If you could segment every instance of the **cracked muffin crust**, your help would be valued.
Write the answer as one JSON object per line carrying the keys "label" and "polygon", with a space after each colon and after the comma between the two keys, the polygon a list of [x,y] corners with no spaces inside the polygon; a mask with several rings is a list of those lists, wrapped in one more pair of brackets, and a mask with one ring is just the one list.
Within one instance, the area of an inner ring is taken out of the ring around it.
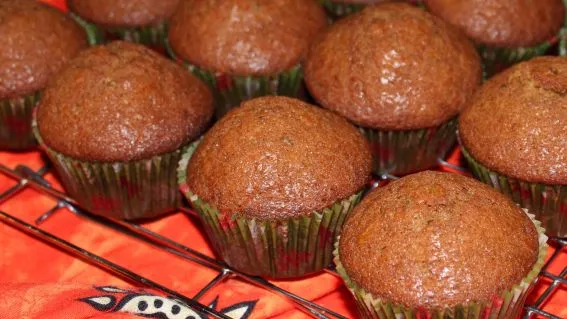
{"label": "cracked muffin crust", "polygon": [[56,151],[76,159],[105,162],[138,160],[173,151],[198,137],[206,127],[212,115],[212,95],[206,85],[178,65],[144,46],[121,41],[116,41],[104,46],[93,47],[83,52],[68,65],[48,86],[38,109],[37,118],[39,132],[45,144]]}
{"label": "cracked muffin crust", "polygon": [[538,258],[539,250],[538,234],[534,224],[526,214],[508,198],[488,186],[470,178],[456,174],[427,171],[409,175],[371,192],[354,210],[344,226],[339,243],[339,259],[349,278],[374,296],[413,308],[437,309],[480,301],[491,301],[492,297],[520,283],[533,268]]}
{"label": "cracked muffin crust", "polygon": [[459,121],[459,133],[461,142],[472,157],[490,169],[521,180],[538,183],[567,185],[567,58],[546,56],[536,58],[516,65],[487,81],[479,90],[470,104],[461,115]]}
{"label": "cracked muffin crust", "polygon": [[67,62],[88,46],[86,36],[82,28],[69,17],[53,8],[33,0],[0,0],[0,35],[4,45],[0,45],[0,99],[17,97],[43,89],[52,75],[59,71]]}
{"label": "cracked muffin crust", "polygon": [[370,179],[371,169],[371,157],[368,144],[358,130],[344,119],[332,113],[296,99],[284,97],[264,97],[251,100],[232,110],[211,128],[191,158],[187,171],[188,187],[204,201],[213,205],[221,212],[238,213],[248,218],[275,220],[307,215],[327,207],[360,191]]}
{"label": "cracked muffin crust", "polygon": [[305,81],[310,92],[322,106],[338,113],[360,126],[385,130],[407,130],[434,127],[456,116],[461,110],[479,84],[481,77],[481,63],[473,45],[464,35],[438,18],[408,3],[382,3],[370,6],[335,23],[311,46],[305,66]]}

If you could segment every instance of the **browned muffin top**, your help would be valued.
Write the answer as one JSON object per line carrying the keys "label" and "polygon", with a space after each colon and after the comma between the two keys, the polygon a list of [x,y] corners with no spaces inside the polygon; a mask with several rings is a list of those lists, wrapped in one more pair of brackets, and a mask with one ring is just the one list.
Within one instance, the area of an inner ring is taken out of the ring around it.
{"label": "browned muffin top", "polygon": [[426,171],[405,177],[372,192],[356,207],[344,226],[339,245],[340,260],[350,278],[357,284],[375,296],[411,307],[441,308],[477,301],[490,301],[493,296],[518,284],[531,270],[537,260],[539,249],[538,235],[534,225],[524,212],[509,199],[488,186],[470,178],[455,174]]}
{"label": "browned muffin top", "polygon": [[486,82],[477,93],[470,106],[466,108],[459,120],[459,132],[462,144],[476,160],[489,168],[505,175],[527,181],[549,184],[567,185],[567,57],[540,57],[516,65]]}
{"label": "browned muffin top", "polygon": [[273,75],[291,68],[301,62],[311,41],[327,25],[325,12],[315,0],[185,0],[172,19],[169,31],[169,41],[174,52],[192,64],[208,70],[240,75]]}
{"label": "browned muffin top", "polygon": [[305,76],[307,85],[314,98],[325,107],[337,112],[361,126],[388,130],[414,129],[436,126],[457,115],[480,82],[481,68],[479,58],[472,44],[460,33],[439,19],[418,8],[405,3],[384,3],[367,7],[361,11],[337,22],[312,46],[306,64]]}
{"label": "browned muffin top", "polygon": [[0,46],[0,99],[9,98],[31,93],[44,88],[49,78],[81,50],[87,47],[86,35],[80,27],[71,19],[55,9],[33,0],[0,0],[0,38],[3,42]]}
{"label": "browned muffin top", "polygon": [[201,198],[223,212],[236,213],[250,218],[279,219],[309,214],[322,209],[361,190],[371,175],[371,155],[367,143],[357,129],[342,118],[332,113],[295,99],[284,97],[263,97],[246,102],[226,115],[207,133],[189,162],[187,178],[189,188]]}
{"label": "browned muffin top", "polygon": [[181,67],[143,46],[126,42],[119,41],[103,46],[93,47],[83,52],[55,77],[46,89],[37,113],[37,119],[40,135],[47,146],[63,154],[80,160],[109,162],[137,160],[172,151],[194,139],[203,131],[212,115],[212,96],[206,85]]}
{"label": "browned muffin top", "polygon": [[462,0],[458,1],[452,0],[424,0],[427,6],[431,12],[452,24],[459,27],[471,38],[479,43],[500,47],[509,47],[532,46],[540,44],[558,34],[560,28],[563,23],[565,14],[565,8],[562,0]]}
{"label": "browned muffin top", "polygon": [[68,0],[69,9],[84,19],[94,23],[110,27],[121,27],[144,26],[160,22],[169,18],[174,12],[180,1],[181,0]]}

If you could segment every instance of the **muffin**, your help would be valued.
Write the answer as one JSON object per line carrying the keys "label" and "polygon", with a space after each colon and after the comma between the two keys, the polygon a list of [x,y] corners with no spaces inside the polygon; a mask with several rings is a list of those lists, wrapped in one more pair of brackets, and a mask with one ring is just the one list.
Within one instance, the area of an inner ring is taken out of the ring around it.
{"label": "muffin", "polygon": [[472,44],[458,31],[425,11],[406,3],[384,3],[368,7],[339,21],[329,28],[311,47],[305,66],[305,78],[308,89],[319,104],[345,117],[359,126],[370,141],[374,158],[374,169],[377,174],[406,174],[431,167],[450,150],[455,140],[456,117],[480,83],[481,75],[480,60]]}
{"label": "muffin", "polygon": [[489,318],[511,319],[519,317],[530,287],[543,265],[547,249],[545,236],[539,224],[503,195],[474,179],[455,174],[426,171],[405,177],[373,191],[355,208],[344,226],[334,252],[338,271],[357,300],[363,318],[468,318],[472,319]]}
{"label": "muffin", "polygon": [[13,1],[9,0],[0,0],[0,32],[3,44],[0,48],[0,149],[24,149],[35,145],[31,127],[32,112],[39,98],[41,91],[46,85],[51,76],[58,71],[72,58],[87,46],[86,36],[82,29],[70,18],[55,9],[32,0]]}
{"label": "muffin", "polygon": [[332,113],[293,98],[272,96],[253,99],[234,109],[213,126],[195,150],[191,149],[184,155],[179,167],[179,184],[182,191],[202,218],[205,231],[219,256],[233,267],[248,274],[280,278],[297,277],[320,270],[330,264],[333,242],[349,212],[358,202],[371,174],[371,156],[368,145],[358,130],[344,119]]}
{"label": "muffin", "polygon": [[95,46],[83,52],[69,63],[48,85],[38,108],[34,130],[36,137],[53,163],[67,191],[79,204],[93,213],[114,218],[132,219],[153,217],[177,208],[179,198],[176,181],[176,169],[182,153],[205,129],[213,112],[212,95],[206,85],[181,67],[142,45],[119,41],[103,46]]}
{"label": "muffin", "polygon": [[169,34],[169,52],[174,58],[183,62],[189,70],[209,84],[215,94],[217,110],[216,115],[220,118],[231,108],[239,105],[243,100],[266,95],[275,95],[298,96],[303,74],[301,65],[309,44],[322,29],[326,27],[327,22],[324,10],[315,0],[188,0],[183,2],[172,19]]}
{"label": "muffin", "polygon": [[485,76],[490,76],[502,69],[520,61],[529,59],[535,56],[542,55],[557,41],[560,30],[565,20],[565,5],[562,0],[540,0],[536,1],[514,0],[489,1],[485,0],[468,0],[464,1],[444,0],[423,0],[429,11],[462,30],[472,39],[476,42],[483,60]]}
{"label": "muffin", "polygon": [[527,208],[541,220],[549,235],[560,236],[567,236],[567,58],[546,56],[536,58],[516,65],[487,81],[481,88],[459,119],[459,134],[464,154],[475,176],[509,196],[523,207]]}
{"label": "muffin", "polygon": [[100,44],[110,40],[125,40],[151,46],[158,49],[164,49],[164,42],[167,36],[168,20],[175,12],[180,0],[68,0],[67,4],[70,11],[89,33],[91,44]]}

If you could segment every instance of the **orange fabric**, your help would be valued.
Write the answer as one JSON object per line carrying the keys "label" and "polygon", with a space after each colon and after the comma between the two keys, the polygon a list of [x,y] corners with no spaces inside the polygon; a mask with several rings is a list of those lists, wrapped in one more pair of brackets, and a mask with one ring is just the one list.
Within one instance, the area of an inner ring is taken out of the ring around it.
{"label": "orange fabric", "polygon": [[[145,290],[44,243],[0,222],[0,318],[125,318],[134,316],[125,312],[140,306],[148,311],[157,304],[173,308],[178,304],[173,300],[163,298],[162,294]],[[79,218],[65,209],[61,209],[41,226],[41,228],[187,296],[193,296],[217,275],[214,271],[158,250],[133,239]],[[270,292],[235,279],[229,279],[203,296],[200,301],[237,318],[302,318],[308,317],[287,300]],[[274,282],[279,286],[350,318],[356,318],[356,307],[354,301],[340,280],[332,275],[324,273],[301,280]],[[210,256],[214,255],[200,230],[198,220],[180,213],[176,213],[145,224],[148,228]],[[0,204],[0,210],[31,223],[46,210],[51,208],[57,203],[49,197],[30,189],[26,189],[9,200]],[[19,164],[24,164],[34,169],[39,169],[45,161],[39,152],[17,153],[0,152],[0,163],[12,168]],[[546,305],[545,310],[567,319],[567,289],[563,286]],[[563,254],[550,270],[557,274],[567,263],[567,252]],[[0,194],[14,185],[14,181],[0,174]],[[547,286],[543,281],[533,292],[532,300]],[[49,173],[46,178],[59,188],[58,181]],[[64,1],[51,0],[57,7],[64,8]],[[180,309],[181,313],[190,314],[187,309]],[[454,162],[459,160],[457,154],[452,157]]]}

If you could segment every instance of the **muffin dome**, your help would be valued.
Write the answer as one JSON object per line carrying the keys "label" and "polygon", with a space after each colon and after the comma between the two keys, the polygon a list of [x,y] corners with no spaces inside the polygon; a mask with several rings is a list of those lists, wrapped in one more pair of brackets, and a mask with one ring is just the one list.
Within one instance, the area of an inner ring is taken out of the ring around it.
{"label": "muffin dome", "polygon": [[567,57],[539,57],[514,66],[486,82],[478,92],[468,108],[464,111],[459,120],[459,134],[463,145],[472,157],[490,169],[521,180],[547,184],[567,185]]}
{"label": "muffin dome", "polygon": [[242,214],[243,217],[274,220],[305,215],[322,209],[361,190],[369,180],[371,171],[371,156],[367,143],[357,129],[339,116],[295,99],[284,97],[264,97],[248,101],[230,112],[210,129],[191,158],[187,171],[188,186],[192,192],[222,212]]}
{"label": "muffin dome", "polygon": [[360,12],[339,21],[329,28],[311,47],[305,67],[305,79],[310,92],[321,105],[340,114],[361,126],[389,130],[413,129],[437,126],[458,114],[480,82],[481,76],[481,64],[475,49],[465,36],[441,20],[414,6],[403,3],[384,3],[367,7]]}
{"label": "muffin dome", "polygon": [[306,0],[188,0],[183,2],[172,19],[169,32],[169,42],[176,55],[201,68],[213,71],[239,75],[273,75],[289,69],[301,62],[311,41],[327,25],[325,12],[316,1]]}
{"label": "muffin dome", "polygon": [[491,301],[492,297],[520,283],[534,267],[539,253],[538,233],[533,223],[525,213],[510,200],[493,189],[473,179],[454,174],[427,171],[405,177],[373,191],[356,207],[345,224],[339,243],[339,258],[348,276],[357,284],[376,297],[414,308],[436,309],[479,301]]}
{"label": "muffin dome", "polygon": [[72,11],[88,21],[109,27],[118,27],[141,26],[152,24],[168,19],[174,12],[180,1],[181,0],[84,0],[68,0],[68,4]]}
{"label": "muffin dome", "polygon": [[175,150],[196,138],[204,130],[212,115],[212,95],[205,85],[181,67],[143,46],[121,41],[117,41],[107,45],[90,48],[79,55],[53,80],[45,91],[37,115],[39,133],[45,144],[56,151],[76,159],[91,161],[128,161],[146,158]]}
{"label": "muffin dome", "polygon": [[0,99],[11,98],[31,93],[44,88],[52,75],[57,72],[71,59],[88,45],[85,33],[72,19],[53,8],[33,0],[0,0],[0,33],[3,45],[0,45]]}
{"label": "muffin dome", "polygon": [[500,47],[515,47],[539,45],[557,35],[564,22],[565,12],[565,6],[562,0],[539,0],[535,1],[517,0],[463,0],[459,1],[451,0],[425,0],[426,7],[434,14],[464,31],[470,38],[479,43]]}

